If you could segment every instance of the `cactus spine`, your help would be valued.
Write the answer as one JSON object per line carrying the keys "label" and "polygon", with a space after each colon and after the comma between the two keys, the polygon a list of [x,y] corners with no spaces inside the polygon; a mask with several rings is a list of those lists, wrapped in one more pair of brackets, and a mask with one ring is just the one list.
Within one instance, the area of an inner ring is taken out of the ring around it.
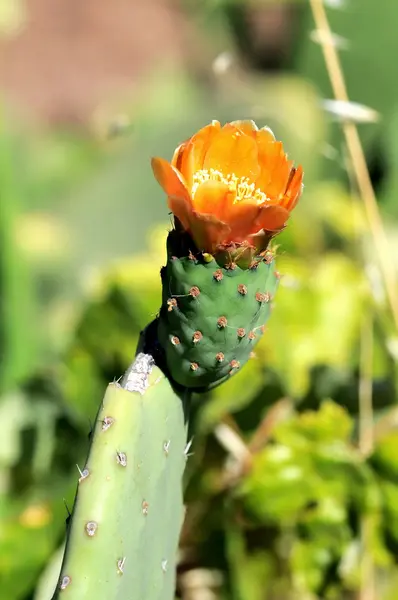
{"label": "cactus spine", "polygon": [[109,385],[98,413],[87,462],[81,473],[60,577],[54,599],[93,600],[169,600],[174,597],[176,560],[179,534],[183,519],[182,476],[186,460],[186,423],[182,398],[176,394],[163,374],[155,365],[151,355],[140,353],[121,382]]}

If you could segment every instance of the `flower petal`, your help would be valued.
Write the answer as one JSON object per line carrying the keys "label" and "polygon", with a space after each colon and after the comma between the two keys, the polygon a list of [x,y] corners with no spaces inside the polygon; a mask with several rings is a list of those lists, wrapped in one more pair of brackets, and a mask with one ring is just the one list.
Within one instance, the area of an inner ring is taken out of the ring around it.
{"label": "flower petal", "polygon": [[168,196],[168,206],[173,214],[180,222],[182,226],[185,231],[190,231],[192,210],[188,203],[184,200],[178,197],[172,197]]}
{"label": "flower petal", "polygon": [[179,171],[181,171],[181,165],[182,157],[186,149],[186,148],[188,142],[186,141],[184,142],[178,146],[174,153],[171,163],[172,166],[174,167]]}
{"label": "flower petal", "polygon": [[190,195],[183,178],[178,170],[167,161],[158,157],[153,157],[151,163],[152,168],[156,179],[168,196],[177,196],[190,199]]}
{"label": "flower petal", "polygon": [[256,134],[256,138],[258,143],[260,144],[264,144],[266,142],[275,142],[276,140],[275,136],[271,129],[267,126],[264,126],[264,127],[258,130]]}
{"label": "flower petal", "polygon": [[279,196],[285,192],[287,182],[290,170],[286,156],[283,150],[283,146],[281,142],[270,142],[264,137],[259,144],[258,149],[261,173],[256,182],[256,186],[262,190],[269,198],[276,200]]}
{"label": "flower petal", "polygon": [[207,215],[214,215],[217,219],[226,220],[228,209],[228,204],[234,201],[235,196],[235,192],[231,192],[228,185],[219,181],[209,180],[198,186],[192,201],[195,212]]}
{"label": "flower petal", "polygon": [[225,220],[231,226],[231,239],[227,241],[243,242],[249,235],[255,233],[262,227],[255,226],[260,212],[260,206],[253,202],[244,202],[237,202],[229,206],[229,209]]}
{"label": "flower petal", "polygon": [[292,169],[293,175],[291,176],[287,186],[286,192],[281,204],[290,211],[294,209],[299,199],[302,192],[303,186],[302,182],[303,176],[303,169],[301,165],[296,169]]}
{"label": "flower petal", "polygon": [[177,156],[178,162],[177,167],[184,177],[189,188],[191,188],[193,183],[193,176],[195,172],[203,169],[204,158],[213,140],[219,132],[221,128],[219,121],[213,121],[212,123],[201,129],[189,140],[182,145],[181,154]]}
{"label": "flower petal", "polygon": [[268,197],[273,200],[278,200],[284,196],[289,179],[292,166],[291,162],[287,160],[286,156],[283,152],[275,161],[274,166],[271,172],[271,179],[266,191]]}
{"label": "flower petal", "polygon": [[265,231],[273,232],[277,232],[281,230],[284,226],[289,217],[289,210],[277,204],[269,204],[267,205],[262,205],[256,224],[259,230],[263,229]]}
{"label": "flower petal", "polygon": [[228,238],[230,237],[230,227],[225,223],[217,219],[212,215],[207,215],[196,213],[194,210],[191,221],[191,232],[198,249],[212,252]]}
{"label": "flower petal", "polygon": [[253,137],[243,134],[240,130],[231,125],[226,125],[212,141],[205,157],[203,168],[207,170],[212,169],[219,171],[225,175],[232,174],[238,177],[247,177],[251,181],[255,181],[260,173],[256,141]]}
{"label": "flower petal", "polygon": [[189,230],[189,221],[192,210],[190,194],[181,175],[172,165],[162,158],[153,158],[151,162],[153,171],[156,178],[168,197],[168,205],[174,215],[178,218],[185,229]]}
{"label": "flower petal", "polygon": [[230,124],[238,129],[243,133],[247,135],[251,136],[255,138],[258,131],[258,128],[256,124],[253,120],[235,120],[230,123]]}

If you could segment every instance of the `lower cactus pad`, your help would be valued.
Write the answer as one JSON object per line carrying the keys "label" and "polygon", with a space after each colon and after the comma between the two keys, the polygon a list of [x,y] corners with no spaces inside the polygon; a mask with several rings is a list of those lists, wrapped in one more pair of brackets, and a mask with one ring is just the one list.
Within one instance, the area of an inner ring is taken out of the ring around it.
{"label": "lower cactus pad", "polygon": [[97,416],[87,463],[80,473],[77,495],[69,528],[65,554],[58,586],[52,599],[89,600],[166,600],[174,598],[178,541],[184,515],[182,491],[182,476],[187,458],[187,427],[182,398],[176,394],[163,374],[154,364],[151,355],[139,354],[120,384],[114,383],[109,385]]}

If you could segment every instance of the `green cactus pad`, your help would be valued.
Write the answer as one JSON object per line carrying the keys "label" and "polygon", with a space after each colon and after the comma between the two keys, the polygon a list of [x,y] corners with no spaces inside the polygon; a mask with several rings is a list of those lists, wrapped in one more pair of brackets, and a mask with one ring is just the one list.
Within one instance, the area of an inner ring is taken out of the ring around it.
{"label": "green cactus pad", "polygon": [[162,270],[163,293],[158,328],[159,341],[164,350],[167,367],[172,377],[178,384],[199,390],[205,390],[217,385],[235,373],[245,364],[264,332],[264,327],[270,315],[272,301],[278,285],[279,275],[276,271],[272,253],[254,259],[251,267],[244,268],[232,262],[226,266],[220,265],[213,256],[189,253],[182,257],[176,252],[176,231],[169,234],[167,266]]}
{"label": "green cactus pad", "polygon": [[174,598],[176,561],[179,535],[183,519],[182,476],[186,461],[186,426],[182,402],[160,370],[152,365],[152,356],[140,354],[120,386],[116,383],[109,385],[98,414],[88,460],[81,474],[58,587],[54,598],[77,600],[167,600]]}

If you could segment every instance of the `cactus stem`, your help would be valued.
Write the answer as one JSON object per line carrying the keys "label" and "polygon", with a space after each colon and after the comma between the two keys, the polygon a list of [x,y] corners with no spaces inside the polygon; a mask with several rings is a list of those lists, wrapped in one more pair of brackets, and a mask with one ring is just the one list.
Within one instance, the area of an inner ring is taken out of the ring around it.
{"label": "cactus stem", "polygon": [[[189,394],[186,390],[176,392],[150,355],[139,353],[119,383],[110,383],[99,408],[85,469],[78,468],[80,479],[88,479],[83,485],[79,486],[67,534],[67,542],[60,577],[52,600],[62,597],[71,600],[115,600],[123,598],[153,600],[163,600],[174,597],[178,537],[182,523],[183,508],[181,480],[186,460],[186,437]],[[169,566],[167,573],[162,572],[161,565],[164,560]],[[142,558],[141,569],[133,568]]]}

